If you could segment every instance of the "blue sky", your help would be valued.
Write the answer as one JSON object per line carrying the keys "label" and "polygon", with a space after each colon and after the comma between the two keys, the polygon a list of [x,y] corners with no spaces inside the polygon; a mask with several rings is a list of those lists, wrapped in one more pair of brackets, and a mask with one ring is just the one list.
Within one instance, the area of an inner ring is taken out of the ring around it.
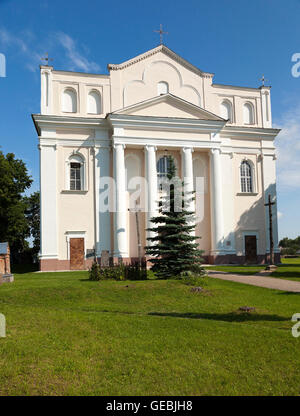
{"label": "blue sky", "polygon": [[293,53],[300,53],[300,0],[289,0],[285,2],[277,0],[217,0],[209,2],[194,0],[109,1],[95,0],[78,1],[44,0],[0,0],[0,53],[6,54],[6,78],[0,78],[0,145],[3,153],[12,152],[25,161],[34,180],[32,190],[38,189],[39,164],[36,133],[31,118],[31,113],[39,113],[40,91],[39,69],[40,59],[47,50],[54,59],[53,66],[58,69],[105,73],[107,63],[119,63],[156,46],[159,42],[159,36],[153,32],[161,22],[169,33],[165,38],[165,44],[180,55],[203,70],[215,73],[214,82],[257,87],[260,83],[259,79],[263,73],[272,87],[273,125],[284,129],[277,140],[278,152],[278,189],[279,235],[293,237],[300,235],[300,80],[291,75]]}

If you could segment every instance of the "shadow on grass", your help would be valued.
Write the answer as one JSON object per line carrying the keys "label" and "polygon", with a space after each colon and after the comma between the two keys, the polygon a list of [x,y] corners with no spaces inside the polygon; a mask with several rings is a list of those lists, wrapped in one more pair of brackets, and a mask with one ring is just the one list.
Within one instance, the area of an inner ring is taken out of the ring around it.
{"label": "shadow on grass", "polygon": [[300,270],[298,271],[287,271],[280,269],[277,271],[272,273],[271,276],[271,277],[278,278],[287,278],[291,279],[296,278],[300,278]]}
{"label": "shadow on grass", "polygon": [[39,265],[37,264],[13,264],[11,268],[12,269],[11,272],[17,274],[22,274],[31,273],[39,270]]}
{"label": "shadow on grass", "polygon": [[214,314],[206,313],[174,313],[176,312],[168,313],[151,312],[147,315],[157,316],[172,317],[178,318],[197,319],[203,319],[220,321],[233,322],[256,321],[288,321],[288,318],[276,315],[259,314],[255,313],[249,313],[235,312],[224,314],[212,313]]}
{"label": "shadow on grass", "polygon": [[293,292],[287,291],[285,292],[281,291],[281,292],[277,294],[282,295],[296,295],[300,296],[300,292]]}

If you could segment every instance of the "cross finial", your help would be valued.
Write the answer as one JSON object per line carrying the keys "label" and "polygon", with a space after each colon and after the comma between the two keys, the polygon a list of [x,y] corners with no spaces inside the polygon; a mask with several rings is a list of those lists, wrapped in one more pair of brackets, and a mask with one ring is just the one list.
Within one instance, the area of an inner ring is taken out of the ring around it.
{"label": "cross finial", "polygon": [[265,82],[268,81],[265,77],[263,73],[262,78],[260,78],[261,83],[262,81],[262,86],[265,86]]}
{"label": "cross finial", "polygon": [[160,26],[160,30],[155,30],[153,31],[160,34],[160,44],[163,44],[163,36],[164,34],[168,34],[168,32],[163,31],[163,27],[161,23]]}
{"label": "cross finial", "polygon": [[48,53],[47,51],[45,55],[47,56],[41,58],[41,60],[45,60],[46,62],[46,66],[49,66],[49,62],[54,60],[51,58],[49,58]]}

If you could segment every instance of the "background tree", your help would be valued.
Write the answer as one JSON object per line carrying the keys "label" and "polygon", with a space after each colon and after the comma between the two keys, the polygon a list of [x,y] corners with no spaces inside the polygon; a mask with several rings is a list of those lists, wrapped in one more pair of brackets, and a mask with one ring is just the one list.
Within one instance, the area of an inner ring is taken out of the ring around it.
{"label": "background tree", "polygon": [[294,239],[290,239],[286,237],[279,241],[279,245],[282,249],[281,250],[281,254],[284,255],[295,255],[300,249],[300,236],[298,236],[298,237]]}
{"label": "background tree", "polygon": [[26,206],[26,202],[23,197],[23,192],[31,186],[32,180],[27,171],[25,164],[22,160],[16,159],[14,153],[9,153],[5,156],[0,150],[0,241],[8,241],[10,245],[13,261],[18,259],[19,255],[27,249],[29,245],[27,239],[30,234],[30,228],[25,215]]}
{"label": "background tree", "polygon": [[194,213],[186,210],[184,206],[192,200],[192,196],[184,201],[182,190],[183,184],[179,178],[175,176],[176,170],[173,158],[169,156],[168,161],[168,170],[167,177],[171,184],[169,188],[169,195],[163,198],[159,210],[160,215],[152,218],[151,222],[155,225],[147,231],[153,231],[156,236],[147,238],[150,243],[146,248],[146,254],[151,256],[152,270],[161,278],[171,278],[178,277],[181,272],[188,271],[196,272],[198,274],[204,274],[204,270],[201,265],[202,261],[201,255],[202,253],[198,248],[196,241],[199,238],[191,234],[195,229],[194,218]]}
{"label": "background tree", "polygon": [[40,250],[40,193],[37,191],[32,194],[28,197],[24,198],[26,205],[26,209],[25,214],[30,230],[30,234],[33,239],[33,246],[31,251],[34,262],[37,262],[38,254]]}

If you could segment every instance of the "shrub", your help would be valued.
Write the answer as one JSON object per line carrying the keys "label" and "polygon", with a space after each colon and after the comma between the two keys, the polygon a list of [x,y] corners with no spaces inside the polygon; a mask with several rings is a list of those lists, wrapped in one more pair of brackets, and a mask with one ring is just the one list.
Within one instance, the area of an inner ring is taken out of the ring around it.
{"label": "shrub", "polygon": [[180,272],[179,278],[183,284],[185,284],[189,286],[205,286],[207,283],[205,274],[200,274],[190,271],[185,271],[181,273]]}
{"label": "shrub", "polygon": [[120,281],[125,280],[125,274],[124,267],[126,267],[122,264],[118,264],[120,265],[116,265],[100,269],[100,279],[103,280],[115,280]]}
{"label": "shrub", "polygon": [[94,281],[99,281],[100,279],[100,267],[97,261],[95,259],[90,269],[89,270],[89,280]]}
{"label": "shrub", "polygon": [[147,275],[146,262],[139,263],[135,263],[128,265],[120,264],[108,267],[101,268],[97,262],[94,262],[89,272],[89,280],[93,281],[106,280],[114,280],[118,281],[127,280],[147,280]]}
{"label": "shrub", "polygon": [[127,280],[145,280],[147,279],[147,275],[146,262],[143,262],[140,264],[137,262],[130,265],[126,265],[124,266],[125,278]]}

